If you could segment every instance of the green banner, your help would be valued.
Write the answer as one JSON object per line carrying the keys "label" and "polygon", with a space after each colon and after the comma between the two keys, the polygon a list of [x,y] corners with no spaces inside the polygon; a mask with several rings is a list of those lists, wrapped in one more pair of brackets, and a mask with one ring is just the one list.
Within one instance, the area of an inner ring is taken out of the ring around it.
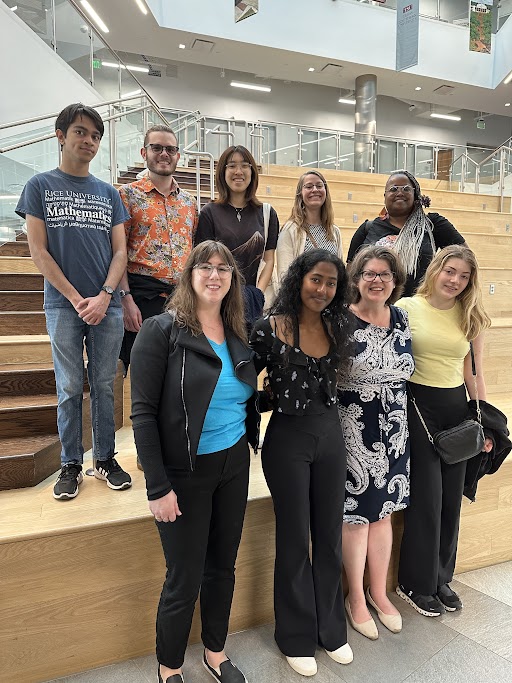
{"label": "green banner", "polygon": [[235,22],[239,22],[258,13],[259,9],[259,0],[235,0]]}
{"label": "green banner", "polygon": [[470,51],[491,54],[492,19],[493,0],[471,0],[470,5]]}

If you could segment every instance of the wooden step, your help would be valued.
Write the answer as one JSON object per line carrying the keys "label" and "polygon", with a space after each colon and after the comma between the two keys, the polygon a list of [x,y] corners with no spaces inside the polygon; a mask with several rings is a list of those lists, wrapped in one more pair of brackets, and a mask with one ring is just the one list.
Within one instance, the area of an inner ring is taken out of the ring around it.
{"label": "wooden step", "polygon": [[13,242],[7,242],[1,245],[0,246],[0,256],[13,256],[30,257],[30,252],[28,242],[24,241],[17,241]]}
{"label": "wooden step", "polygon": [[9,311],[7,312],[0,312],[0,329],[3,335],[40,335],[46,333],[46,325],[44,311],[18,312]]}
{"label": "wooden step", "polygon": [[60,469],[60,458],[61,446],[57,433],[41,436],[26,436],[15,438],[0,438],[0,491],[22,488],[33,486]]}
{"label": "wooden step", "polygon": [[53,434],[57,434],[57,398],[55,394],[48,394],[36,396],[28,396],[0,397],[0,433],[3,438],[12,438]]}
{"label": "wooden step", "polygon": [[44,288],[44,279],[42,273],[0,273],[0,290],[3,291],[40,291],[42,292]]}
{"label": "wooden step", "polygon": [[16,236],[16,241],[26,242],[27,240],[27,234],[23,232],[19,232]]}
{"label": "wooden step", "polygon": [[24,257],[18,257],[0,256],[0,273],[40,273],[32,259]]}
{"label": "wooden step", "polygon": [[13,364],[0,366],[0,400],[4,397],[15,397],[55,393],[55,378],[53,364],[49,363],[44,363],[40,364]]}
{"label": "wooden step", "polygon": [[22,335],[0,336],[0,365],[8,364],[43,363],[51,363],[52,359],[49,335]]}
{"label": "wooden step", "polygon": [[43,292],[39,291],[0,291],[0,312],[5,311],[35,311],[42,310],[44,297]]}

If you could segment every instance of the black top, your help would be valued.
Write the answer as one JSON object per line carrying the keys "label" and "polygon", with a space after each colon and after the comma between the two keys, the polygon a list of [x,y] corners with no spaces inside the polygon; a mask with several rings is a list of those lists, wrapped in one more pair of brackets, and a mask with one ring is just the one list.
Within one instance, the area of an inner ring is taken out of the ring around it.
{"label": "black top", "polygon": [[212,202],[203,207],[199,215],[198,225],[194,240],[194,246],[206,240],[215,240],[223,242],[233,254],[242,272],[246,284],[255,286],[259,267],[264,251],[276,249],[279,227],[279,221],[275,210],[271,208],[270,213],[267,242],[265,246],[264,232],[263,206],[257,207],[250,205],[238,210],[229,204],[221,204]]}
{"label": "black top", "polygon": [[325,413],[327,409],[335,407],[337,399],[336,388],[336,373],[339,357],[332,344],[328,354],[320,358],[309,357],[298,347],[298,330],[295,335],[294,345],[290,346],[278,338],[267,317],[257,320],[251,335],[250,345],[256,353],[255,365],[258,373],[266,366],[273,399],[273,407],[277,412],[299,416]]}
{"label": "black top", "polygon": [[[400,234],[400,229],[390,223],[388,219],[376,218],[372,221],[366,220],[355,232],[351,241],[347,258],[347,262],[351,262],[358,251],[363,245],[374,245],[392,247],[396,238]],[[461,244],[465,242],[464,238],[446,218],[436,213],[427,214],[433,225],[433,235],[436,248],[440,249],[453,244]],[[404,290],[403,296],[413,296],[433,256],[429,235],[425,233],[420,250],[416,276],[408,275]]]}

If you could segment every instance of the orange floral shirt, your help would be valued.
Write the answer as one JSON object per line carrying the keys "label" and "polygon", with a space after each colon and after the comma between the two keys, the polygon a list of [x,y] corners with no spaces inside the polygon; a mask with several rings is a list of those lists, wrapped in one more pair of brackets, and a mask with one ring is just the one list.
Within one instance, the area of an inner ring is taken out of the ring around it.
{"label": "orange floral shirt", "polygon": [[170,284],[175,284],[192,249],[193,238],[196,230],[198,217],[196,201],[193,195],[181,189],[173,178],[173,191],[166,197],[158,191],[148,176],[119,188],[120,196],[131,218],[125,224],[128,258],[127,272],[151,276]]}

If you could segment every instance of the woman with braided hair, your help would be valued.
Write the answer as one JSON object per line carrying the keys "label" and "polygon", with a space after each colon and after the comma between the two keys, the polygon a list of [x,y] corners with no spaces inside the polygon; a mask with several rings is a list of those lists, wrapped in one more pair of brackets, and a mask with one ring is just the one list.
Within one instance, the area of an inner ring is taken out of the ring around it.
{"label": "woman with braided hair", "polygon": [[424,207],[430,207],[430,198],[422,194],[418,180],[407,170],[397,170],[392,173],[387,180],[384,193],[385,207],[379,216],[373,220],[367,220],[359,227],[352,238],[346,262],[351,262],[359,249],[364,245],[375,245],[395,248],[407,272],[407,280],[404,290],[404,296],[413,296],[434,254],[437,250],[453,244],[465,244],[464,238],[447,219],[436,213],[425,213]]}

